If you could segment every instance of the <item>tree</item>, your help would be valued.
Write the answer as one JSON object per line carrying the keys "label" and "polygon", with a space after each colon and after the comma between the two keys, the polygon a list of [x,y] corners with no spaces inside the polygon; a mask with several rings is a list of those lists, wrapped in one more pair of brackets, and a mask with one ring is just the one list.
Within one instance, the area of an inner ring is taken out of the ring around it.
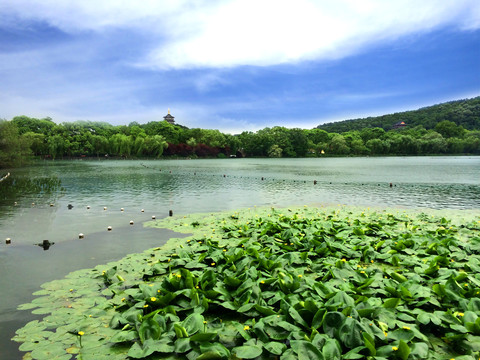
{"label": "tree", "polygon": [[33,155],[37,156],[42,155],[46,155],[48,152],[48,147],[46,141],[45,135],[43,134],[31,132],[26,132],[21,136],[26,142],[29,146],[32,151]]}
{"label": "tree", "polygon": [[53,159],[57,158],[57,156],[62,156],[64,155],[65,147],[65,140],[63,136],[59,135],[55,135],[50,137],[47,139],[47,144],[49,153]]}
{"label": "tree", "polygon": [[274,144],[275,145],[272,145],[268,151],[268,156],[272,158],[278,158],[282,157],[282,150],[278,145]]}
{"label": "tree", "polygon": [[447,150],[447,141],[443,137],[443,136],[435,131],[431,130],[421,138],[421,152],[424,154],[430,154],[445,153]]}
{"label": "tree", "polygon": [[371,139],[366,142],[366,146],[369,150],[372,155],[380,155],[387,154],[390,148],[389,143],[377,138],[373,138],[375,139]]}
{"label": "tree", "polygon": [[157,157],[160,157],[168,146],[168,144],[163,136],[159,135],[156,135],[152,136],[146,136],[144,146],[146,154]]}
{"label": "tree", "polygon": [[31,153],[27,139],[20,136],[17,126],[12,121],[0,120],[0,168],[21,166],[27,162],[28,157]]}
{"label": "tree", "polygon": [[435,126],[435,131],[439,133],[445,138],[456,137],[460,138],[464,135],[465,129],[461,126],[457,126],[457,124],[451,121],[445,120],[440,122]]}
{"label": "tree", "polygon": [[339,155],[345,155],[349,153],[350,149],[343,135],[339,134],[335,134],[330,141],[329,145],[329,149],[331,153]]}

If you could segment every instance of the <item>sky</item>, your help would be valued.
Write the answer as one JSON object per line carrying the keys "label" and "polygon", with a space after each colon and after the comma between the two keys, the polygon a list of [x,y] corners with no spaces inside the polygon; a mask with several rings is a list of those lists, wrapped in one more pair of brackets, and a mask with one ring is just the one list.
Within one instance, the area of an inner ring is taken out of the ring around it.
{"label": "sky", "polygon": [[404,111],[449,101],[480,96],[480,1],[473,0],[157,0],[1,0],[0,5],[0,120],[22,115],[38,118],[50,117],[58,123],[80,120],[99,121],[119,125],[163,120],[169,108],[177,123],[192,128],[216,129],[231,134],[277,126],[310,129],[324,123]]}

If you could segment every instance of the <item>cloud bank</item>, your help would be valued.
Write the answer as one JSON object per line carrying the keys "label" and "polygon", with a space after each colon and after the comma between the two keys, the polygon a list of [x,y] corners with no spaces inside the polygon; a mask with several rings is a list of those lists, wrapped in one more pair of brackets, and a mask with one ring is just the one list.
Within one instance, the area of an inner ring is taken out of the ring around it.
{"label": "cloud bank", "polygon": [[0,19],[14,23],[18,20],[43,22],[66,33],[75,34],[86,32],[104,33],[116,29],[129,29],[151,38],[149,48],[136,56],[131,65],[153,69],[224,68],[242,66],[266,66],[306,61],[338,59],[360,52],[364,48],[414,34],[427,32],[442,27],[452,27],[463,32],[480,28],[480,3],[476,0],[362,0],[311,1],[305,0],[235,0],[225,1],[153,0],[131,1],[105,0],[100,1],[46,0],[42,1],[24,0],[3,0],[0,6]]}

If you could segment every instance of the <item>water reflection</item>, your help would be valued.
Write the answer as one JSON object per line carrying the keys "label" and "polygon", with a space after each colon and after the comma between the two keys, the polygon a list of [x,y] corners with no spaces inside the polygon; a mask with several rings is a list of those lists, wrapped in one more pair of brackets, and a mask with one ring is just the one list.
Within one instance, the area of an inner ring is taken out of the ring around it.
{"label": "water reflection", "polygon": [[46,176],[36,177],[35,174],[32,178],[27,174],[26,176],[16,175],[10,176],[0,183],[0,205],[13,204],[18,203],[21,199],[26,197],[30,198],[45,199],[43,198],[55,199],[61,197],[65,189],[61,185],[61,179],[57,176]]}

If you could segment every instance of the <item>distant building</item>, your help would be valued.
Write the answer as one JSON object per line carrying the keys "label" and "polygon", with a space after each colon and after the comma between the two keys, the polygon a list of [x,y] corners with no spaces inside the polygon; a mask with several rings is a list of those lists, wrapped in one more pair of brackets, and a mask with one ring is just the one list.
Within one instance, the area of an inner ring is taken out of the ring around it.
{"label": "distant building", "polygon": [[175,125],[174,116],[173,117],[170,113],[170,109],[168,109],[168,113],[165,117],[164,115],[164,120],[173,125]]}
{"label": "distant building", "polygon": [[403,121],[396,123],[393,125],[393,129],[399,129],[403,128],[407,126],[405,122]]}

